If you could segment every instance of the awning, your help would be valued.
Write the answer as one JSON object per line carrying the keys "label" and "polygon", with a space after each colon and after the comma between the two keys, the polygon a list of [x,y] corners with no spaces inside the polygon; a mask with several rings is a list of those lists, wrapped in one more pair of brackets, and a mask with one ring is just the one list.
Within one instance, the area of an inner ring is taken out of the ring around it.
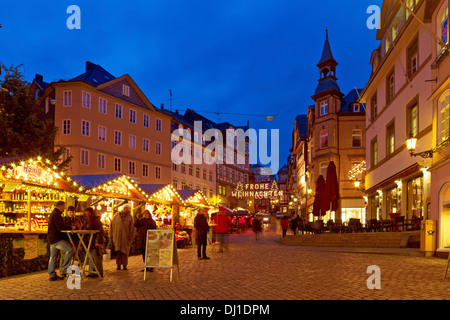
{"label": "awning", "polygon": [[148,195],[148,201],[151,201],[166,204],[171,204],[186,205],[185,201],[182,198],[175,188],[170,184],[139,184],[138,187],[143,192]]}
{"label": "awning", "polygon": [[188,190],[184,189],[182,190],[177,190],[178,193],[185,202],[186,204],[196,206],[202,205],[206,206],[210,206],[210,204],[206,196],[199,190]]}
{"label": "awning", "polygon": [[368,195],[375,192],[379,189],[381,189],[388,186],[398,180],[408,176],[416,172],[419,172],[420,167],[418,163],[415,163],[415,164],[401,171],[395,175],[370,188],[364,191]]}

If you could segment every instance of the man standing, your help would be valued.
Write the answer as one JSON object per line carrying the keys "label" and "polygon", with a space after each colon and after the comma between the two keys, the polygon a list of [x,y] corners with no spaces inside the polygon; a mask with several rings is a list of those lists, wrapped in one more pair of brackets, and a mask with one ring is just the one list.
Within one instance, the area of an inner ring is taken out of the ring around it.
{"label": "man standing", "polygon": [[116,257],[117,270],[120,270],[120,266],[123,265],[123,270],[127,270],[128,258],[129,252],[130,254],[131,244],[135,235],[135,230],[133,222],[133,218],[131,215],[131,208],[128,204],[123,207],[123,210],[115,214],[111,223],[110,232],[110,236],[113,242],[117,256]]}
{"label": "man standing", "polygon": [[196,216],[194,220],[194,227],[196,232],[197,254],[199,260],[206,260],[211,259],[206,256],[207,237],[209,229],[209,226],[205,215],[206,213],[205,209],[199,209]]}
{"label": "man standing", "polygon": [[[58,201],[55,206],[54,210],[50,214],[48,226],[48,232],[47,236],[50,244],[50,257],[48,265],[48,272],[50,281],[63,280],[69,266],[73,253],[73,249],[67,240],[68,240],[67,235],[62,232],[66,227],[62,215],[64,211],[66,206],[64,201]],[[60,268],[60,272],[63,277],[56,276],[55,267],[56,257],[58,251],[61,251],[61,254],[64,254],[64,260]]]}

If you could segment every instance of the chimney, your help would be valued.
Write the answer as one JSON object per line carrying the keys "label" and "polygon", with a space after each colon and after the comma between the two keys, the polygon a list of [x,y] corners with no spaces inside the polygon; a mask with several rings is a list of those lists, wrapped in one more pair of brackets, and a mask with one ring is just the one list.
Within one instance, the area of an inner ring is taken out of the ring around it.
{"label": "chimney", "polygon": [[93,63],[89,61],[86,61],[86,72],[91,70],[92,69],[96,67],[96,64]]}
{"label": "chimney", "polygon": [[162,111],[163,109],[164,111],[164,104],[162,102],[160,107]]}
{"label": "chimney", "polygon": [[179,114],[179,110],[177,108],[175,111],[176,114]]}

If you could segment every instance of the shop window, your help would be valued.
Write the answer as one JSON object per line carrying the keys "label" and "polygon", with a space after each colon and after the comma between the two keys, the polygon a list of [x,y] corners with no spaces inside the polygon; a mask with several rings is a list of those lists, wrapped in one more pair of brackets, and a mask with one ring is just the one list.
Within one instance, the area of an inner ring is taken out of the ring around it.
{"label": "shop window", "polygon": [[387,208],[388,214],[393,213],[398,213],[401,211],[400,208],[401,200],[400,202],[401,193],[401,189],[396,186],[396,187],[393,188],[387,191],[386,194]]}
{"label": "shop window", "polygon": [[371,214],[371,218],[381,220],[383,219],[382,214],[382,195],[381,193],[377,193],[370,198]]}
{"label": "shop window", "polygon": [[412,218],[413,216],[421,218],[423,217],[423,177],[418,177],[418,178],[408,181],[408,197],[407,201],[408,207],[408,218]]}

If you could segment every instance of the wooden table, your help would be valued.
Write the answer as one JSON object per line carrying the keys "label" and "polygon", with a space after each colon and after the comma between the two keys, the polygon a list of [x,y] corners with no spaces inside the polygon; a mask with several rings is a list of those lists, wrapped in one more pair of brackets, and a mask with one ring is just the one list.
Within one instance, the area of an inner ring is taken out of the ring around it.
{"label": "wooden table", "polygon": [[[76,259],[80,263],[82,263],[80,269],[82,274],[82,276],[86,276],[85,267],[88,262],[88,260],[91,261],[94,267],[95,271],[88,271],[88,273],[92,273],[96,274],[100,277],[102,277],[93,258],[90,253],[92,242],[93,236],[100,232],[97,230],[66,230],[61,232],[67,233],[70,241],[75,252],[74,256],[74,260]],[[82,262],[79,256],[80,244],[85,248],[86,254],[84,261]],[[79,237],[79,242],[76,247],[71,236],[75,235],[75,234]],[[89,235],[89,241],[87,247],[83,239],[85,235]],[[101,258],[103,257],[98,257]]]}

